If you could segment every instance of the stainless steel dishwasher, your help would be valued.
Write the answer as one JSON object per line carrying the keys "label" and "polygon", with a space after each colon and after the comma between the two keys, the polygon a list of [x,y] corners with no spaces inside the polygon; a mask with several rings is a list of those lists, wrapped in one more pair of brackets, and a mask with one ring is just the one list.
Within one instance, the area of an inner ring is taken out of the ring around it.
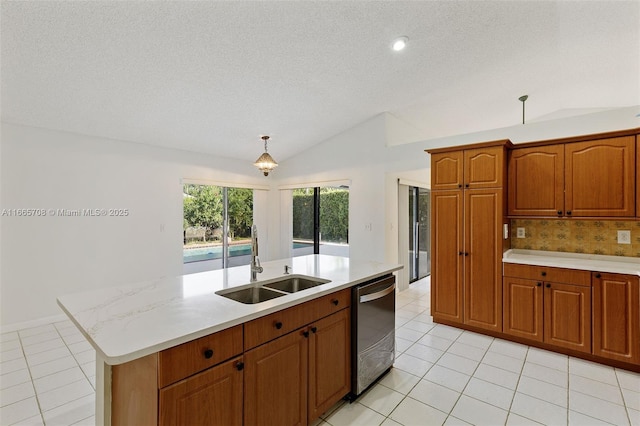
{"label": "stainless steel dishwasher", "polygon": [[392,367],[395,356],[395,275],[389,275],[353,287],[352,292],[352,389],[349,398],[354,399]]}

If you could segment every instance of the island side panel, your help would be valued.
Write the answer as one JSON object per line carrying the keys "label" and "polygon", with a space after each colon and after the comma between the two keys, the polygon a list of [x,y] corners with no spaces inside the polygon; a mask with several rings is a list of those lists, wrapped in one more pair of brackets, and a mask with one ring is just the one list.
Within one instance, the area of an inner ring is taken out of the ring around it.
{"label": "island side panel", "polygon": [[157,372],[158,366],[158,354],[154,353],[139,359],[111,367],[111,423],[106,422],[102,424],[115,426],[124,425],[158,425],[158,376]]}
{"label": "island side panel", "polygon": [[95,419],[96,426],[107,426],[111,425],[111,365],[106,363],[98,352],[96,355],[96,388]]}

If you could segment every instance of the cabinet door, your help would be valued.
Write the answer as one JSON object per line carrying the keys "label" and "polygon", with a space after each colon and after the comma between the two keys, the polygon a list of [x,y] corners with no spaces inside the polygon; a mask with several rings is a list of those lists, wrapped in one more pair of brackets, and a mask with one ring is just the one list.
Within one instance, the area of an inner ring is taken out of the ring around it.
{"label": "cabinet door", "polygon": [[464,323],[473,326],[496,331],[502,331],[502,221],[504,209],[502,190],[467,190],[465,194],[464,214],[465,218],[464,243]]}
{"label": "cabinet door", "polygon": [[545,283],[544,296],[544,342],[558,346],[584,352],[591,353],[591,287],[556,283]]}
{"label": "cabinet door", "polygon": [[307,385],[308,339],[302,334],[302,330],[297,330],[245,353],[244,387],[245,391],[244,400],[244,415],[245,425],[268,425],[279,426],[304,425],[307,421]]}
{"label": "cabinet door", "polygon": [[159,425],[200,425],[204,426],[213,425],[225,426],[230,425],[242,425],[243,415],[243,373],[238,368],[238,364],[243,360],[239,357],[169,386],[159,390],[160,408]]}
{"label": "cabinet door", "polygon": [[503,316],[503,330],[506,334],[529,339],[541,342],[543,341],[543,290],[541,281],[530,280],[505,276],[503,279],[503,293],[504,297],[503,302],[504,309]]}
{"label": "cabinet door", "polygon": [[431,280],[431,308],[434,319],[440,318],[456,322],[462,322],[462,306],[463,240],[462,228],[463,224],[463,193],[460,189],[455,191],[432,191],[432,225],[431,229],[432,257]]}
{"label": "cabinet door", "polygon": [[[638,183],[638,180],[640,180],[640,176],[636,181],[636,215],[639,219],[640,217],[640,183]],[[636,164],[636,172],[640,167],[640,136],[636,136],[636,157],[637,155]]]}
{"label": "cabinet door", "polygon": [[431,154],[431,186],[432,190],[447,189],[457,189],[462,188],[463,180],[463,151],[450,151],[452,152],[438,153]]}
{"label": "cabinet door", "polygon": [[505,172],[505,149],[501,146],[495,147],[471,149],[464,151],[464,187],[469,189],[490,188],[501,188],[503,184]]}
{"label": "cabinet door", "polygon": [[565,203],[566,215],[575,217],[580,216],[635,216],[635,195],[636,189],[635,166],[635,140],[632,136],[585,142],[565,144]]}
{"label": "cabinet door", "polygon": [[508,215],[544,216],[564,215],[564,145],[549,145],[537,147],[512,150],[509,155],[508,170],[509,183],[508,194]]}
{"label": "cabinet door", "polygon": [[342,310],[312,324],[309,329],[311,332],[309,342],[309,387],[308,422],[310,423],[350,392],[351,369],[350,348],[350,309]]}
{"label": "cabinet door", "polygon": [[640,283],[637,276],[603,273],[596,273],[593,278],[593,354],[599,356],[631,363],[640,364]]}

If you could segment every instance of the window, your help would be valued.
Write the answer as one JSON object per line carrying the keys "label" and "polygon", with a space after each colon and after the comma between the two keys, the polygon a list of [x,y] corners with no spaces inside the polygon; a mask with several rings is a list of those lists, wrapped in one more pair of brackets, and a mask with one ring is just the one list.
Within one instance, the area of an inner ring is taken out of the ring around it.
{"label": "window", "polygon": [[253,190],[245,188],[229,188],[211,185],[183,184],[183,263],[206,261],[213,263],[209,269],[220,269],[228,267],[249,264],[251,251],[250,234],[253,221]]}
{"label": "window", "polygon": [[327,254],[343,256],[349,256],[348,233],[349,191],[345,185],[338,187],[325,187],[299,188],[293,190],[293,238],[292,245],[294,257],[308,254]]}

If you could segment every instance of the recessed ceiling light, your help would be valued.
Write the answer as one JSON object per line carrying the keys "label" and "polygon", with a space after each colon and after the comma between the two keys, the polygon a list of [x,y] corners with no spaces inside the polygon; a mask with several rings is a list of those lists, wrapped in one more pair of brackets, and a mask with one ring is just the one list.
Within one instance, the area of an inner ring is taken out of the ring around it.
{"label": "recessed ceiling light", "polygon": [[408,37],[404,36],[403,36],[396,38],[392,43],[392,49],[395,51],[399,51],[403,50],[406,46],[408,41]]}

